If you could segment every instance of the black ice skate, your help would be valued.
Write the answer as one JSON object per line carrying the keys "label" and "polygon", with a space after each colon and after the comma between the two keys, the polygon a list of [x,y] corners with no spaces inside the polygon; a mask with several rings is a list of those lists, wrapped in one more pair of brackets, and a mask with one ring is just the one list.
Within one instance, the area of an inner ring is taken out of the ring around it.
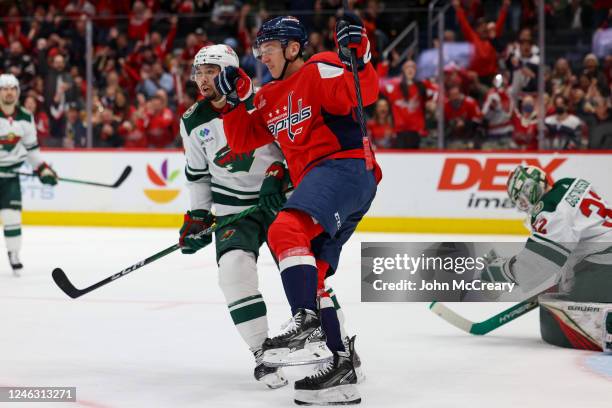
{"label": "black ice skate", "polygon": [[349,343],[349,349],[344,352],[338,352],[333,354],[333,360],[322,366],[318,372],[311,376],[295,382],[295,403],[299,405],[343,405],[358,404],[362,401],[356,386],[357,378],[353,362],[355,354],[353,345],[354,337]]}
{"label": "black ice skate", "polygon": [[8,254],[9,263],[10,263],[13,273],[16,276],[20,276],[20,273],[23,268],[23,265],[20,261],[18,252],[14,251],[9,251]]}
{"label": "black ice skate", "polygon": [[284,375],[281,368],[277,367],[268,367],[262,363],[263,352],[260,348],[252,352],[255,357],[256,366],[254,370],[254,376],[256,380],[261,382],[265,384],[272,389],[276,389],[284,386],[288,384],[288,381]]}
{"label": "black ice skate", "polygon": [[357,376],[357,383],[360,384],[365,381],[365,375],[363,371],[361,362],[360,358],[355,349],[354,343],[356,335],[351,338],[347,336],[343,339],[344,349],[349,351],[351,355],[351,359]]}
{"label": "black ice skate", "polygon": [[305,309],[298,309],[296,313],[282,333],[274,338],[267,338],[262,347],[264,353],[263,360],[264,364],[271,367],[292,366],[322,363],[332,359],[332,355],[325,345],[325,338],[320,327],[320,320],[317,314],[313,311]]}

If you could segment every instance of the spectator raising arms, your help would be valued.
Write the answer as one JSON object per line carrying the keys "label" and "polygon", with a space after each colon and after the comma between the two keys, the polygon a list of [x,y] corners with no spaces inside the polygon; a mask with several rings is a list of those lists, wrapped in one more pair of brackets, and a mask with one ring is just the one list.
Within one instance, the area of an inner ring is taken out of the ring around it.
{"label": "spectator raising arms", "polygon": [[401,148],[418,148],[422,137],[426,136],[425,116],[426,112],[427,100],[435,93],[436,89],[429,81],[420,81],[416,80],[417,67],[415,61],[409,60],[402,65],[402,75],[382,84],[380,91],[390,102],[392,107],[392,112],[395,124],[394,128],[397,138],[394,147]]}
{"label": "spectator raising arms", "polygon": [[478,19],[475,30],[470,24],[461,4],[461,0],[452,0],[459,24],[463,34],[464,38],[474,46],[474,56],[471,63],[470,68],[478,74],[480,81],[487,85],[491,85],[494,76],[497,72],[497,53],[494,45],[491,40],[500,35],[502,30],[510,0],[504,0],[498,21],[495,25],[495,37],[487,31],[487,22],[483,18]]}
{"label": "spectator raising arms", "polygon": [[585,141],[582,136],[584,131],[582,121],[576,116],[568,112],[568,99],[560,95],[553,98],[553,104],[555,108],[555,114],[547,117],[545,121],[547,132],[547,137],[544,145],[539,148],[561,150],[576,149],[584,147]]}

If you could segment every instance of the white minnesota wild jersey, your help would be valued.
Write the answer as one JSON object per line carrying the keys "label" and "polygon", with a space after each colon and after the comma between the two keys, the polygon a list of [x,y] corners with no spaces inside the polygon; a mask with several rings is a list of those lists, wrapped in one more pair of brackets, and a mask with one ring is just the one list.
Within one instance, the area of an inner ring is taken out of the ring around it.
{"label": "white minnesota wild jersey", "polygon": [[[180,121],[180,130],[186,157],[185,173],[190,191],[191,209],[210,209],[213,204],[216,215],[221,216],[239,212],[258,203],[260,188],[267,168],[275,161],[283,161],[284,159],[279,147],[273,143],[258,148],[248,153],[234,153],[228,145],[220,115],[207,100],[197,102],[185,112]],[[253,96],[246,101],[248,108],[252,108]]]}
{"label": "white minnesota wild jersey", "polygon": [[16,106],[14,114],[8,117],[0,108],[0,172],[3,170],[12,170],[20,167],[27,157],[28,153],[38,148],[35,123],[32,114],[20,106]]}
{"label": "white minnesota wild jersey", "polygon": [[588,181],[578,178],[565,178],[557,181],[533,208],[531,219],[531,234],[523,250],[511,260],[511,272],[518,284],[524,291],[537,288],[535,292],[543,290],[555,283],[555,279],[549,279],[554,274],[557,281],[561,278],[561,286],[566,281],[571,280],[574,275],[574,266],[583,260],[599,264],[610,264],[612,260],[612,210],[604,199],[596,192]]}

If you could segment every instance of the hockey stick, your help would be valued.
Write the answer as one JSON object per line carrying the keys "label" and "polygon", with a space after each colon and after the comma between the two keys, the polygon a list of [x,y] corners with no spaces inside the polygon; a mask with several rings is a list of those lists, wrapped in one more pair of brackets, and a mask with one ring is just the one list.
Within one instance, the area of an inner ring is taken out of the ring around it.
{"label": "hockey stick", "polygon": [[[368,169],[372,169],[372,163],[371,142],[367,133],[365,118],[363,107],[363,101],[361,93],[361,89],[357,65],[357,50],[354,48],[349,48],[350,52],[351,67],[357,100],[357,109],[356,114],[359,124],[362,136],[363,143],[366,156],[366,162]],[[344,12],[349,11],[348,0],[343,0],[343,6]],[[345,49],[340,51],[345,55],[347,50]]]}
{"label": "hockey stick", "polygon": [[[171,246],[112,275],[94,284],[83,289],[77,289],[70,281],[64,271],[60,268],[55,268],[52,273],[52,278],[60,289],[70,297],[74,299],[116,280],[173,252],[180,248],[178,243]],[[253,206],[239,213],[229,217],[221,223],[215,224],[203,231],[197,234],[197,236],[210,235],[216,230],[247,216],[257,210],[259,210],[259,206]]]}
{"label": "hockey stick", "polygon": [[[82,184],[96,186],[100,187],[117,188],[125,181],[132,171],[132,167],[128,165],[123,171],[122,173],[115,183],[111,184],[102,183],[90,181],[74,179],[69,178],[57,177],[57,180],[62,181]],[[28,173],[16,171],[11,171],[12,174],[20,175],[25,176],[37,176],[37,173]]]}
{"label": "hockey stick", "polygon": [[432,302],[429,307],[432,312],[436,314],[449,323],[458,328],[468,333],[476,335],[484,335],[500,327],[533,310],[539,306],[536,295],[507,309],[498,314],[480,322],[473,322],[461,316],[440,302]]}

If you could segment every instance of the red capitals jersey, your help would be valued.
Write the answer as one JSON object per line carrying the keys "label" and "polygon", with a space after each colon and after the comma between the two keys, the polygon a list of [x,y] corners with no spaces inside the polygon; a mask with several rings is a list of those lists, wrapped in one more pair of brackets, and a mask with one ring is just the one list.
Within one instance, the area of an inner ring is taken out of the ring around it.
{"label": "red capitals jersey", "polygon": [[[369,147],[365,151],[359,125],[352,113],[352,108],[357,106],[355,89],[352,73],[345,69],[338,56],[332,52],[323,52],[313,56],[297,71],[288,78],[271,82],[262,87],[255,96],[254,103],[255,109],[249,113],[244,104],[240,104],[234,109],[224,115],[223,119],[224,130],[230,146],[235,153],[248,152],[258,147],[274,141],[278,142],[287,161],[293,184],[297,185],[308,171],[323,160],[345,158],[366,158],[366,153],[371,155],[377,180],[382,177],[380,169],[376,163]],[[364,106],[374,103],[378,96],[378,76],[369,62],[359,74],[362,98]]]}
{"label": "red capitals jersey", "polygon": [[461,102],[458,108],[453,107],[448,99],[445,104],[444,109],[445,120],[449,121],[455,119],[459,118],[465,121],[469,120],[472,121],[480,122],[482,118],[482,114],[479,107],[477,102],[472,98],[466,95]]}
{"label": "red capitals jersey", "polygon": [[401,88],[401,77],[398,77],[381,84],[381,92],[390,102],[395,122],[395,132],[405,132],[409,131],[416,132],[424,136],[427,134],[425,123],[425,107],[426,101],[432,97],[437,91],[437,87],[432,84],[428,81],[410,84],[407,89],[408,93],[406,98]]}

